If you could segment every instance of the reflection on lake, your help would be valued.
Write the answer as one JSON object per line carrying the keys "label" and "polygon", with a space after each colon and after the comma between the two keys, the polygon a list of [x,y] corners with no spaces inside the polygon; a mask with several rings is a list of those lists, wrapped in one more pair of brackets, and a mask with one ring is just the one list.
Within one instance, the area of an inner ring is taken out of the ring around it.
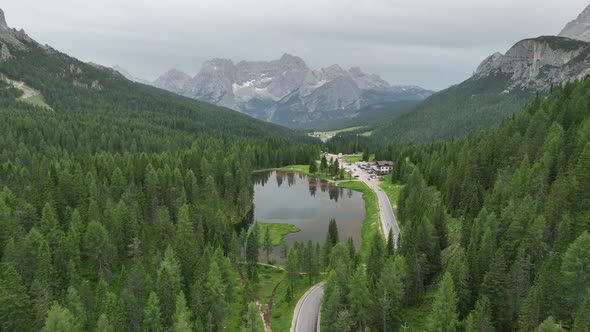
{"label": "reflection on lake", "polygon": [[361,237],[361,228],[365,212],[364,202],[361,193],[348,189],[332,186],[328,182],[297,173],[276,171],[258,173],[254,175],[254,220],[271,223],[285,223],[292,224],[301,229],[300,232],[287,235],[284,240],[290,245],[296,241],[308,241],[324,243],[330,219],[335,218],[337,223],[340,239],[344,241],[351,236],[357,249],[360,245]]}

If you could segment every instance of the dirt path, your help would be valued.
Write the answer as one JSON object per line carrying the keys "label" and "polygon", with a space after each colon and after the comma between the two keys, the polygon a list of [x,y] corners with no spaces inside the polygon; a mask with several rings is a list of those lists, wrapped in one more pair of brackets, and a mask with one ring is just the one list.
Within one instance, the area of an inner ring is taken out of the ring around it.
{"label": "dirt path", "polygon": [[[270,310],[265,311],[256,291],[253,294],[254,299],[264,326],[265,332],[273,332],[270,324]],[[243,286],[246,284],[246,279],[241,268],[241,263],[236,261],[235,264]],[[274,298],[274,290],[271,299],[271,307],[272,305],[272,301]]]}

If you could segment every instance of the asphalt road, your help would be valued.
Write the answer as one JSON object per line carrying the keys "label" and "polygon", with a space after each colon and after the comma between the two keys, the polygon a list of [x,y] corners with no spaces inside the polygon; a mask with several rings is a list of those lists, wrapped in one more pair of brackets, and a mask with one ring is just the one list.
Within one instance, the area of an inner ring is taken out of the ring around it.
{"label": "asphalt road", "polygon": [[386,240],[390,230],[392,230],[396,249],[400,231],[398,224],[394,214],[391,204],[387,195],[379,186],[380,181],[374,179],[370,179],[370,175],[356,166],[352,166],[352,175],[359,175],[358,179],[362,181],[376,193],[379,209],[381,226]]}
{"label": "asphalt road", "polygon": [[319,331],[319,319],[322,299],[324,290],[323,289],[324,281],[313,286],[301,297],[296,306],[291,326],[291,332],[314,332]]}

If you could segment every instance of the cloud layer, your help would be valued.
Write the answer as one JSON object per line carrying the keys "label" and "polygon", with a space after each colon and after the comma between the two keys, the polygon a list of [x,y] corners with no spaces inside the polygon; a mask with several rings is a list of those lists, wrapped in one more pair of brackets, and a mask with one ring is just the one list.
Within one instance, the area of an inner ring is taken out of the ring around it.
{"label": "cloud layer", "polygon": [[368,72],[375,72],[394,84],[416,84],[433,89],[441,89],[467,78],[483,58],[496,51],[504,52],[520,39],[558,33],[565,24],[576,17],[588,4],[587,0],[556,1],[552,0],[498,0],[492,1],[470,0],[314,0],[166,0],[104,0],[100,1],[56,0],[41,2],[37,0],[22,0],[3,4],[9,25],[24,29],[34,38],[81,59],[108,65],[121,65],[136,76],[153,79],[173,66],[194,75],[204,60],[215,57],[229,58],[235,60],[266,60],[278,58],[285,52],[300,56],[313,68],[337,63],[344,67],[359,66]]}

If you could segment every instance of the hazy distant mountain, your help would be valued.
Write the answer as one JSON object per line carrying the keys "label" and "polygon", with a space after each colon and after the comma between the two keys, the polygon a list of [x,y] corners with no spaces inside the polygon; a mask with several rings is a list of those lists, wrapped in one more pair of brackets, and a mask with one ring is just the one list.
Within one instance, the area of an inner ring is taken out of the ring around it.
{"label": "hazy distant mountain", "polygon": [[364,73],[357,66],[346,71],[337,65],[315,70],[309,68],[301,58],[286,54],[279,59],[271,61],[242,61],[236,64],[226,59],[213,59],[205,62],[197,75],[192,78],[188,75],[177,70],[172,70],[159,77],[153,84],[158,87],[189,97],[234,109],[264,120],[295,127],[312,127],[314,122],[335,119],[356,118],[360,109],[368,105],[384,102],[412,100],[422,100],[433,93],[416,86],[392,86],[377,75]]}
{"label": "hazy distant mountain", "polygon": [[119,66],[115,66],[111,69],[113,69],[118,72],[122,75],[127,79],[133,82],[142,83],[142,84],[151,85],[151,84],[152,83],[147,80],[140,78],[134,76],[125,69]]}
{"label": "hazy distant mountain", "polygon": [[565,27],[558,36],[581,40],[585,41],[590,42],[590,4],[576,19],[568,23]]}

